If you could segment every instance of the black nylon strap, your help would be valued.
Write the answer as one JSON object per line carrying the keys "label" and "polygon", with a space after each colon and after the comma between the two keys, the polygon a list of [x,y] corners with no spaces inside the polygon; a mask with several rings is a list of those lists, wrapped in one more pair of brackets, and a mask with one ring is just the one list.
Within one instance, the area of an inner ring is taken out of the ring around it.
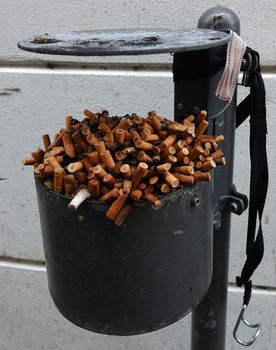
{"label": "black nylon strap", "polygon": [[[251,165],[250,188],[249,208],[247,236],[246,253],[247,257],[240,276],[236,276],[236,284],[240,287],[244,284],[244,304],[248,305],[251,295],[251,277],[263,258],[264,248],[262,225],[261,221],[266,198],[268,183],[268,170],[266,150],[266,137],[267,131],[266,118],[265,89],[260,70],[260,65],[258,64],[257,70],[249,74],[249,78],[250,94],[241,103],[237,108],[237,120],[236,124],[237,128],[250,114],[250,155]],[[250,53],[259,63],[259,53],[247,47],[246,53]],[[256,234],[257,215],[258,216],[259,226]]]}

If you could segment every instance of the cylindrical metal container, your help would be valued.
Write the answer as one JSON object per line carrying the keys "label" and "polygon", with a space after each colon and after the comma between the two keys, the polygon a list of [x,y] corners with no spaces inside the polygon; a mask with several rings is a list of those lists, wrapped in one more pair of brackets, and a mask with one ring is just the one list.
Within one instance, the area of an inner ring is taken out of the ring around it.
{"label": "cylindrical metal container", "polygon": [[204,296],[209,286],[212,275],[212,183],[202,182],[167,195],[162,196],[163,207],[157,209],[147,202],[133,203],[131,211],[123,227],[118,227],[105,217],[105,211],[109,205],[90,200],[83,203],[77,212],[70,212],[67,207],[70,199],[47,189],[36,179],[36,185],[46,262],[49,290],[58,309],[67,319],[79,326],[95,332],[117,335],[131,335],[149,332],[166,326],[185,316]]}

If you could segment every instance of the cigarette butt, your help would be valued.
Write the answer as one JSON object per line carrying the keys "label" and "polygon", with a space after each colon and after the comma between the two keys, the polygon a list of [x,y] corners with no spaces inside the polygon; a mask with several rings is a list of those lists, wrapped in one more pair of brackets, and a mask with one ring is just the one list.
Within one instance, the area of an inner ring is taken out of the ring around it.
{"label": "cigarette butt", "polygon": [[100,185],[99,180],[95,179],[91,179],[93,180],[89,180],[88,184],[88,188],[92,196],[92,197],[96,199],[100,197]]}
{"label": "cigarette butt", "polygon": [[188,165],[190,162],[190,158],[187,156],[186,155],[183,159],[183,163],[186,165]]}
{"label": "cigarette butt", "polygon": [[46,165],[44,169],[44,170],[43,174],[44,178],[50,178],[54,176],[54,170],[52,166],[48,165]]}
{"label": "cigarette butt", "polygon": [[152,150],[152,152],[156,155],[162,154],[161,153],[161,148],[157,146],[154,146]]}
{"label": "cigarette butt", "polygon": [[201,136],[198,140],[203,143],[210,142],[211,144],[214,140],[215,141],[216,136],[215,138],[215,136],[207,135],[201,135]]}
{"label": "cigarette butt", "polygon": [[126,154],[132,154],[136,153],[136,148],[131,146],[132,147],[128,147],[124,148],[122,152]]}
{"label": "cigarette butt", "polygon": [[203,171],[207,171],[211,169],[216,167],[216,162],[213,160],[209,160],[205,161],[202,165],[202,168],[201,168]]}
{"label": "cigarette butt", "polygon": [[75,158],[76,154],[75,152],[75,148],[73,142],[73,141],[70,134],[66,133],[62,136],[62,137],[65,153],[71,158]]}
{"label": "cigarette butt", "polygon": [[150,124],[145,121],[143,125],[143,130],[148,130],[150,134],[151,133],[154,133],[154,129],[153,128]]}
{"label": "cigarette butt", "polygon": [[173,175],[181,182],[179,183],[184,183],[192,185],[194,182],[194,177],[191,175],[185,175],[177,173],[173,173]]}
{"label": "cigarette butt", "polygon": [[195,120],[195,116],[191,114],[192,115],[190,115],[183,120],[185,121],[189,121],[187,122],[193,123]]}
{"label": "cigarette butt", "polygon": [[154,194],[150,193],[146,194],[144,196],[145,200],[146,199],[154,205],[154,206],[159,207],[161,206],[161,202],[160,199],[157,198]]}
{"label": "cigarette butt", "polygon": [[74,172],[74,177],[77,181],[81,183],[85,183],[87,180],[87,176],[86,172],[81,171],[78,171]]}
{"label": "cigarette butt", "polygon": [[173,144],[174,149],[175,147],[176,152],[177,152],[183,148],[184,148],[185,144],[183,140],[179,140]]}
{"label": "cigarette butt", "polygon": [[142,139],[137,139],[135,143],[135,145],[136,147],[145,151],[149,151],[152,150],[154,146],[150,143],[145,141],[140,140]]}
{"label": "cigarette butt", "polygon": [[123,144],[124,143],[125,135],[125,130],[121,128],[117,128],[119,129],[116,129],[115,134],[116,142],[120,144]]}
{"label": "cigarette butt", "polygon": [[142,197],[143,193],[141,190],[137,189],[134,189],[136,190],[133,190],[130,192],[130,196],[132,200],[137,201],[139,201]]}
{"label": "cigarette butt", "polygon": [[74,141],[81,149],[85,151],[89,148],[89,144],[86,141],[82,135],[79,131],[77,131],[73,133],[72,136],[71,136]]}
{"label": "cigarette butt", "polygon": [[161,192],[165,194],[165,193],[169,193],[171,189],[169,185],[167,183],[163,183],[161,187]]}
{"label": "cigarette butt", "polygon": [[222,157],[218,159],[217,158],[216,163],[218,165],[225,165],[226,163],[226,159],[223,157]]}
{"label": "cigarette butt", "polygon": [[123,160],[123,159],[127,158],[127,153],[126,153],[123,151],[116,151],[115,154],[115,159],[119,161]]}
{"label": "cigarette butt", "polygon": [[144,194],[148,194],[156,192],[155,191],[155,190],[154,186],[149,186],[144,190]]}
{"label": "cigarette butt", "polygon": [[211,174],[208,172],[197,172],[193,174],[194,180],[197,181],[210,181],[211,179]]}
{"label": "cigarette butt", "polygon": [[98,121],[98,117],[91,111],[87,109],[84,110],[84,115],[90,119],[92,121],[96,122]]}
{"label": "cigarette butt", "polygon": [[88,125],[84,125],[81,127],[81,131],[82,135],[84,135],[86,137],[91,133],[90,129]]}
{"label": "cigarette butt", "polygon": [[223,135],[219,135],[215,137],[215,142],[218,143],[225,141],[224,140],[224,136]]}
{"label": "cigarette butt", "polygon": [[91,145],[94,145],[98,142],[96,137],[93,133],[89,133],[86,137],[87,142]]}
{"label": "cigarette butt", "polygon": [[136,154],[137,159],[142,162],[149,163],[147,164],[152,164],[153,162],[150,156],[149,156],[143,151],[138,151]]}
{"label": "cigarette butt", "polygon": [[189,156],[191,160],[193,160],[197,158],[200,154],[204,154],[204,151],[202,147],[201,146],[197,146],[191,150]]}
{"label": "cigarette butt", "polygon": [[99,155],[97,151],[93,151],[88,153],[87,152],[87,156],[92,165],[95,166],[101,162],[100,156]]}
{"label": "cigarette butt", "polygon": [[178,187],[180,182],[178,178],[177,178],[168,171],[165,171],[163,174],[163,176],[165,180],[172,188],[176,188]]}
{"label": "cigarette butt", "polygon": [[101,142],[96,142],[94,145],[95,148],[99,155],[106,150],[106,148],[104,142],[100,141]]}
{"label": "cigarette butt", "polygon": [[199,124],[200,125],[201,122],[206,119],[207,115],[207,111],[203,110],[201,110],[196,119],[195,122],[196,128]]}
{"label": "cigarette butt", "polygon": [[113,189],[105,194],[99,198],[99,201],[103,202],[107,202],[112,200],[113,199],[117,198],[119,192],[117,188],[113,188]]}
{"label": "cigarette butt", "polygon": [[145,141],[151,142],[158,141],[160,140],[160,136],[157,134],[148,134],[150,135],[144,134],[145,135],[141,136],[141,138],[144,142]]}
{"label": "cigarette butt", "polygon": [[177,139],[177,135],[173,134],[169,135],[160,145],[160,149],[163,151],[166,151],[168,147],[173,145]]}
{"label": "cigarette butt", "polygon": [[163,173],[168,171],[170,170],[172,165],[169,163],[163,163],[165,164],[161,164],[156,167],[156,169],[159,173]]}
{"label": "cigarette butt", "polygon": [[58,169],[62,169],[63,171],[63,169],[58,161],[55,156],[49,156],[51,157],[47,158],[48,160],[48,164],[52,166],[54,170]]}
{"label": "cigarette butt", "polygon": [[99,130],[105,135],[109,133],[111,133],[111,129],[110,128],[107,124],[108,123],[103,122],[105,123],[100,123],[98,127],[98,131]]}
{"label": "cigarette butt", "polygon": [[32,158],[37,162],[40,162],[43,158],[45,152],[41,149],[39,148],[35,150],[31,153]]}
{"label": "cigarette butt", "polygon": [[106,150],[100,153],[100,157],[104,165],[110,170],[111,170],[115,167],[115,163],[113,158],[109,150]]}
{"label": "cigarette butt", "polygon": [[65,195],[67,195],[69,196],[74,192],[75,188],[75,181],[74,176],[70,174],[71,175],[65,175],[63,179],[64,179],[64,187]]}
{"label": "cigarette butt", "polygon": [[98,164],[98,165],[93,168],[94,175],[95,173],[97,177],[101,179],[103,179],[108,173],[104,170],[102,166]]}
{"label": "cigarette butt", "polygon": [[177,132],[183,132],[187,130],[188,128],[188,126],[186,125],[174,122],[167,125],[167,130]]}
{"label": "cigarette butt", "polygon": [[131,169],[129,164],[123,164],[120,168],[120,172],[122,173],[123,177],[128,178],[130,178],[132,174]]}
{"label": "cigarette butt", "polygon": [[86,199],[90,198],[91,194],[90,193],[87,189],[83,188],[84,189],[79,190],[72,200],[71,201],[68,206],[69,209],[73,211],[77,210],[78,208]]}
{"label": "cigarette butt", "polygon": [[175,164],[178,160],[177,157],[176,157],[172,155],[170,153],[166,159],[166,163],[167,162],[171,164]]}
{"label": "cigarette butt", "polygon": [[71,123],[73,119],[73,117],[69,115],[68,116],[67,115],[65,119],[66,121],[66,129],[69,133],[70,132],[71,124]]}
{"label": "cigarette butt", "polygon": [[58,193],[62,193],[63,191],[63,183],[64,173],[63,169],[57,169],[55,170],[54,171],[54,191]]}
{"label": "cigarette butt", "polygon": [[194,174],[194,170],[193,167],[192,167],[188,165],[189,166],[181,166],[175,167],[175,171],[182,174],[186,175],[190,175]]}
{"label": "cigarette butt", "polygon": [[143,118],[137,116],[135,117],[134,117],[132,121],[133,121],[134,124],[139,125],[143,123]]}
{"label": "cigarette butt", "polygon": [[128,194],[130,193],[132,186],[132,181],[126,179],[124,180],[123,181],[123,193]]}
{"label": "cigarette butt", "polygon": [[179,150],[176,154],[177,161],[179,161],[188,155],[189,155],[189,151],[188,148],[184,147],[183,148]]}
{"label": "cigarette butt", "polygon": [[106,144],[107,143],[112,143],[110,144],[114,143],[115,139],[113,133],[111,132],[109,133],[108,133],[104,136],[105,146]]}
{"label": "cigarette butt", "polygon": [[206,120],[203,120],[198,126],[195,133],[195,138],[198,139],[199,139],[207,128],[209,124]]}
{"label": "cigarette butt", "polygon": [[211,149],[212,147],[212,146],[211,142],[205,142],[204,145],[206,149]]}
{"label": "cigarette butt", "polygon": [[130,209],[130,205],[128,204],[124,204],[122,208],[116,218],[114,222],[116,225],[121,226],[125,220],[129,213]]}
{"label": "cigarette butt", "polygon": [[222,150],[220,149],[218,149],[218,150],[211,154],[210,153],[210,157],[212,157],[215,161],[220,158],[225,156],[224,155],[224,154]]}
{"label": "cigarette butt", "polygon": [[118,215],[124,204],[128,196],[124,194],[121,194],[111,205],[108,210],[107,209],[106,215],[110,220],[114,221]]}
{"label": "cigarette butt", "polygon": [[140,140],[140,136],[136,129],[132,128],[129,130],[131,136],[134,143],[138,140]]}
{"label": "cigarette butt", "polygon": [[33,165],[37,163],[37,161],[35,159],[31,158],[27,158],[25,159],[24,159],[20,162],[24,165]]}
{"label": "cigarette butt", "polygon": [[169,146],[167,150],[169,154],[173,155],[177,154],[175,153],[177,152],[175,147],[173,146]]}
{"label": "cigarette butt", "polygon": [[146,189],[147,185],[146,183],[142,182],[138,184],[140,185],[137,186],[137,190],[138,189],[142,191]]}
{"label": "cigarette butt", "polygon": [[73,173],[81,170],[82,168],[83,170],[83,163],[80,161],[76,161],[78,162],[74,162],[67,165],[69,166],[67,168],[70,173]]}
{"label": "cigarette butt", "polygon": [[152,176],[149,180],[149,184],[152,185],[156,184],[158,182],[159,178],[158,176]]}
{"label": "cigarette butt", "polygon": [[42,138],[45,152],[47,152],[49,147],[51,144],[50,138],[48,134],[44,134],[43,136],[42,134]]}
{"label": "cigarette butt", "polygon": [[94,168],[92,163],[87,159],[89,158],[83,158],[82,161],[83,164],[87,173],[91,173],[93,172],[93,168]]}
{"label": "cigarette butt", "polygon": [[140,162],[137,167],[135,172],[132,178],[133,189],[135,189],[138,185],[144,176],[148,168],[148,165],[146,163],[142,162]]}
{"label": "cigarette butt", "polygon": [[107,185],[109,187],[110,187],[114,186],[115,180],[115,178],[110,174],[106,174],[108,175],[104,176],[103,181],[103,183]]}
{"label": "cigarette butt", "polygon": [[158,133],[160,129],[161,123],[157,116],[156,115],[152,115],[147,118],[147,119],[150,124],[154,130]]}
{"label": "cigarette butt", "polygon": [[121,128],[126,130],[133,125],[133,122],[128,118],[123,117],[123,119],[122,117],[118,125],[118,128]]}

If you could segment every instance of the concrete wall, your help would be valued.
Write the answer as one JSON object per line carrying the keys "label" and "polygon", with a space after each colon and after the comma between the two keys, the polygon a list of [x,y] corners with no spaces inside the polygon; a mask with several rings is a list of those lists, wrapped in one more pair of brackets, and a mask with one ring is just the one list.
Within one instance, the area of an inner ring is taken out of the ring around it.
{"label": "concrete wall", "polygon": [[[67,350],[80,349],[104,350],[111,349],[151,350],[158,349],[188,350],[190,346],[190,316],[167,328],[147,335],[132,337],[109,337],[84,331],[71,324],[56,311],[48,292],[38,214],[31,168],[22,168],[19,161],[41,144],[40,135],[47,132],[52,134],[63,125],[66,114],[77,116],[87,107],[96,110],[107,108],[113,114],[132,112],[143,114],[153,109],[167,116],[173,116],[173,85],[171,71],[172,56],[167,55],[115,58],[80,58],[36,55],[18,50],[16,44],[21,38],[39,34],[86,29],[136,27],[159,27],[178,28],[195,27],[197,20],[203,11],[218,3],[214,1],[158,1],[154,0],[126,1],[63,1],[55,2],[48,0],[42,2],[17,0],[11,2],[1,1],[0,24],[1,39],[0,52],[0,103],[1,117],[0,140],[0,328],[0,350],[22,350],[53,349]],[[268,144],[268,159],[270,167],[270,182],[266,208],[264,213],[265,255],[263,262],[254,277],[254,289],[248,317],[252,322],[262,320],[263,332],[251,349],[271,350],[276,348],[275,316],[276,290],[275,219],[272,213],[276,200],[276,186],[275,147],[276,123],[274,113],[276,109],[276,50],[275,35],[276,5],[274,0],[248,1],[228,1],[226,5],[236,12],[241,21],[243,37],[249,45],[260,52],[267,91],[267,102],[269,133]],[[231,333],[242,302],[242,294],[234,285],[235,276],[240,272],[245,256],[245,240],[247,213],[239,217],[233,216],[229,280],[229,299],[227,333],[227,349],[235,350],[241,348],[233,339]],[[247,122],[237,130],[234,181],[238,190],[248,194],[249,180],[249,161],[248,144],[249,126]],[[247,89],[239,87],[239,99],[246,95]]]}

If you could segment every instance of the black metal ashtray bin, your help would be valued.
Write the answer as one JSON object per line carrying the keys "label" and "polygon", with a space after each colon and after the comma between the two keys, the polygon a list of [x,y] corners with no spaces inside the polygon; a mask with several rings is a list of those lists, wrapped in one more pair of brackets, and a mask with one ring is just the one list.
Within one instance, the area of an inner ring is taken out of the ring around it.
{"label": "black metal ashtray bin", "polygon": [[79,326],[97,332],[118,335],[129,335],[149,332],[166,326],[178,320],[190,311],[206,293],[212,277],[212,224],[211,187],[210,183],[200,183],[163,197],[163,206],[157,209],[147,202],[135,204],[122,229],[111,223],[104,215],[108,205],[88,200],[74,213],[68,211],[69,198],[55,193],[45,188],[38,179],[36,185],[50,293],[60,312],[71,321]]}
{"label": "black metal ashtray bin", "polygon": [[[190,312],[200,301],[208,290],[212,275],[213,225],[213,193],[211,184],[202,182],[164,196],[164,205],[158,209],[153,208],[151,204],[143,202],[133,205],[132,211],[123,228],[119,228],[108,221],[104,214],[106,208],[105,204],[92,201],[85,201],[76,213],[69,212],[67,207],[70,199],[46,189],[37,179],[36,184],[47,269],[49,288],[54,302],[63,315],[77,325],[96,332],[119,335],[128,335],[148,332],[171,324]],[[45,36],[20,42],[19,47],[26,50],[51,54],[80,55],[114,55],[129,54],[174,53],[175,109],[175,120],[177,121],[196,106],[209,111],[210,115],[216,114],[221,107],[221,103],[214,100],[213,93],[225,63],[226,48],[229,38],[227,33],[208,30],[175,31],[167,30],[110,31],[79,32],[49,36]],[[209,120],[210,130],[214,130],[215,120]]]}

